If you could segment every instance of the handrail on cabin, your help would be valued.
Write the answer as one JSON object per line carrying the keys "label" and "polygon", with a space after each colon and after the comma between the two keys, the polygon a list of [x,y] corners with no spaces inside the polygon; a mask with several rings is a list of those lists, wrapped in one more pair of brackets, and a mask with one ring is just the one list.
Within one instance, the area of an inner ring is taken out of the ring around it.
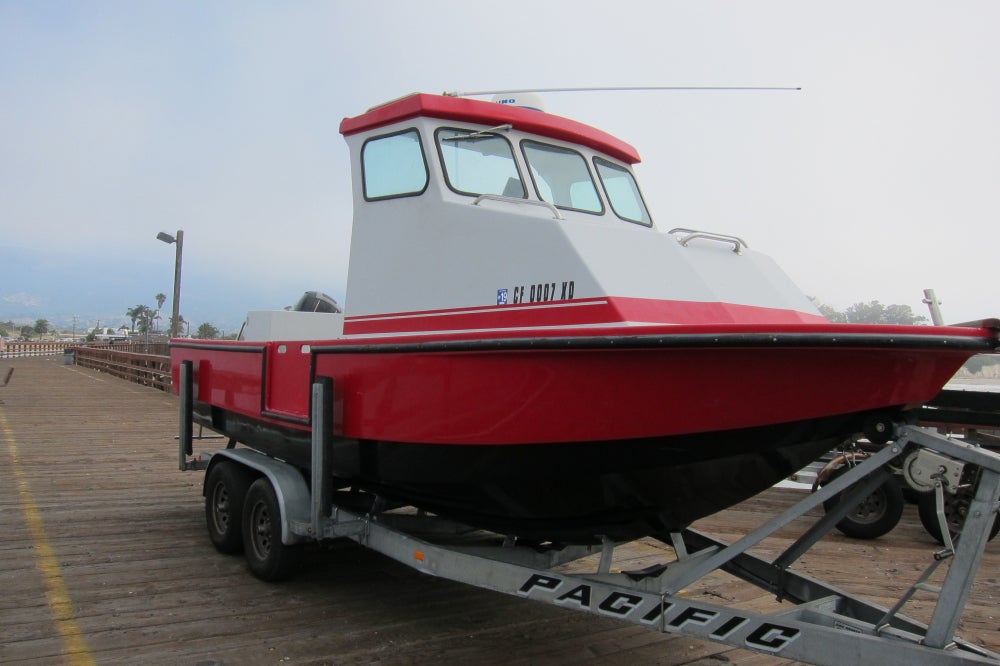
{"label": "handrail on cabin", "polygon": [[493,194],[480,194],[472,203],[472,205],[478,205],[483,200],[488,200],[520,204],[526,204],[546,207],[553,213],[554,219],[565,219],[554,205],[548,202],[516,197],[511,197]]}
{"label": "handrail on cabin", "polygon": [[699,238],[729,243],[734,245],[733,253],[742,254],[743,248],[750,248],[746,241],[739,237],[730,235],[685,228],[673,228],[667,234],[682,233],[688,234],[677,241],[682,245],[686,247],[690,241]]}

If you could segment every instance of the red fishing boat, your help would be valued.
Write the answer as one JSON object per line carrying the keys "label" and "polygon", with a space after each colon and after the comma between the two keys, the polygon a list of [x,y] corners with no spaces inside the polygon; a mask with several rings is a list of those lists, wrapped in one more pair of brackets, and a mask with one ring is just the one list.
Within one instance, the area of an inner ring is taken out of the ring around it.
{"label": "red fishing boat", "polygon": [[325,377],[333,383],[332,474],[341,488],[357,488],[504,534],[565,542],[628,537],[674,529],[752,496],[860,432],[875,436],[931,398],[969,357],[998,347],[997,321],[951,327],[829,324],[775,263],[737,236],[683,228],[660,229],[647,208],[631,167],[640,160],[634,147],[587,125],[520,105],[511,96],[492,102],[416,93],[343,120],[340,127],[350,149],[355,207],[345,308],[311,292],[293,310],[250,312],[240,341],[172,341],[173,367],[192,362],[194,420],[256,450],[309,470],[311,425],[310,386]]}

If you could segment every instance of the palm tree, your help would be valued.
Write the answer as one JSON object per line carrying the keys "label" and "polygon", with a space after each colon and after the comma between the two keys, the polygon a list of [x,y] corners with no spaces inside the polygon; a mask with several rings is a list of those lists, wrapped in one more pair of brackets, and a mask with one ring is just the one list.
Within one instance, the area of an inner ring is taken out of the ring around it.
{"label": "palm tree", "polygon": [[131,329],[132,333],[135,333],[136,323],[144,314],[148,307],[144,305],[140,304],[127,310],[126,315],[131,321]]}
{"label": "palm tree", "polygon": [[[181,336],[181,332],[185,325],[189,323],[185,320],[183,316],[178,314],[177,334],[179,338]],[[173,314],[168,317],[170,324],[170,330],[173,330]]]}
{"label": "palm tree", "polygon": [[126,311],[126,316],[132,321],[132,332],[135,333],[137,321],[139,326],[139,332],[144,333],[149,332],[150,328],[155,312],[151,307],[140,304]]}
{"label": "palm tree", "polygon": [[[155,297],[157,304],[157,308],[155,312],[154,320],[160,320],[159,312],[163,305],[166,299],[166,295],[162,293],[157,293]],[[158,331],[158,325],[157,328]]]}
{"label": "palm tree", "polygon": [[220,333],[219,329],[212,324],[207,322],[205,322],[199,326],[195,337],[202,339],[215,339],[219,337]]}

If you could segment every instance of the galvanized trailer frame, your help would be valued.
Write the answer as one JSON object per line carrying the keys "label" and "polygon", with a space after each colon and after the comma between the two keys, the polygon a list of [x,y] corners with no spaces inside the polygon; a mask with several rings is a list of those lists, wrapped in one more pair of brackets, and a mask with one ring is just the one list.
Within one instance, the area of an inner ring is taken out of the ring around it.
{"label": "galvanized trailer frame", "polygon": [[[1000,664],[1000,655],[953,637],[981,560],[1000,495],[1000,455],[912,426],[897,427],[893,439],[883,450],[734,543],[726,544],[695,530],[653,536],[674,550],[675,558],[643,571],[611,573],[614,542],[582,546],[519,544],[516,539],[481,532],[438,516],[384,511],[377,497],[369,510],[359,512],[337,504],[328,472],[334,387],[329,379],[319,379],[312,387],[312,447],[311,484],[295,467],[250,449],[229,447],[207,459],[192,459],[193,397],[191,363],[185,361],[180,368],[180,470],[206,469],[223,461],[239,464],[270,480],[278,500],[282,544],[288,546],[311,539],[348,538],[424,573],[570,609],[805,662],[838,666],[845,663],[914,664]],[[827,533],[855,504],[886,480],[901,463],[931,475],[939,505],[957,466],[978,465],[982,471],[961,536],[932,557],[925,572],[889,610],[790,569],[790,565]],[[773,593],[788,605],[773,613],[755,612],[685,598],[683,589],[718,569]],[[749,549],[843,490],[848,495],[772,562],[751,554]],[[929,626],[907,618],[898,612],[918,589],[938,595]],[[559,565],[599,553],[597,570],[586,574],[554,571]],[[951,565],[940,588],[925,582],[946,559]]]}

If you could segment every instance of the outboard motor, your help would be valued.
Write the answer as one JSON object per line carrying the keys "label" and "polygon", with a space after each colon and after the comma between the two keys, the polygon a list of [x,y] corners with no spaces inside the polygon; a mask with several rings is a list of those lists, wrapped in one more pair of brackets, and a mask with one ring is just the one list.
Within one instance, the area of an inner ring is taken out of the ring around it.
{"label": "outboard motor", "polygon": [[318,291],[306,291],[293,308],[294,311],[303,312],[340,313],[343,311],[335,300],[326,294]]}

